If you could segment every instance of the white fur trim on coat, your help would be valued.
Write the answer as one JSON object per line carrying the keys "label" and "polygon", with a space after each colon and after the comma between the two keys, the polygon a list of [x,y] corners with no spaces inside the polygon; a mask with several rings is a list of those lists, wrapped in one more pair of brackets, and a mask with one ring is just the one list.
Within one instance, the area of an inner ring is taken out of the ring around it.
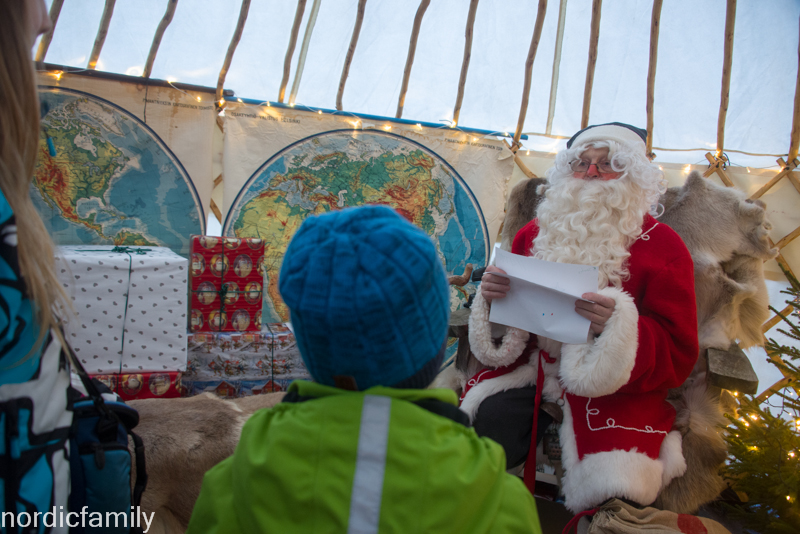
{"label": "white fur trim on coat", "polygon": [[628,382],[635,363],[638,344],[638,313],[632,297],[620,289],[613,287],[608,287],[597,292],[601,295],[614,299],[616,304],[614,311],[605,326],[603,333],[592,342],[581,344],[563,344],[561,351],[561,365],[560,378],[565,389],[575,395],[587,397],[598,397],[612,394]]}
{"label": "white fur trim on coat", "polygon": [[522,388],[528,386],[536,385],[538,366],[538,351],[535,351],[528,363],[519,367],[510,373],[494,378],[482,381],[470,388],[464,397],[460,406],[460,409],[469,416],[470,422],[473,421],[480,405],[487,398],[498,393],[511,389]]}
{"label": "white fur trim on coat", "polygon": [[687,467],[682,452],[682,440],[679,432],[671,431],[663,441],[657,461],[635,450],[628,451],[618,450],[589,454],[579,461],[570,405],[567,401],[563,407],[563,422],[560,428],[560,443],[562,451],[562,461],[565,473],[562,483],[566,507],[574,513],[591,508],[612,497],[625,497],[643,505],[652,503],[661,491],[672,479],[685,473]]}
{"label": "white fur trim on coat", "polygon": [[483,364],[490,367],[501,367],[512,364],[521,355],[527,344],[530,334],[523,330],[509,326],[500,346],[496,348],[492,342],[491,327],[489,320],[489,305],[483,297],[481,291],[478,291],[472,305],[469,321],[469,336],[470,348],[474,356]]}
{"label": "white fur trim on coat", "polygon": [[679,431],[674,430],[669,433],[662,443],[659,454],[659,459],[662,463],[663,467],[662,482],[662,487],[664,487],[672,480],[685,474],[687,466],[682,450],[682,437]]}
{"label": "white fur trim on coat", "polygon": [[560,431],[560,442],[562,449],[562,460],[565,471],[562,487],[565,497],[565,506],[574,513],[589,509],[613,497],[624,497],[641,504],[650,504],[655,500],[661,488],[663,465],[659,460],[654,460],[642,453],[618,450],[589,454],[579,461],[573,426],[573,419],[570,406],[568,402],[563,406],[564,419]]}

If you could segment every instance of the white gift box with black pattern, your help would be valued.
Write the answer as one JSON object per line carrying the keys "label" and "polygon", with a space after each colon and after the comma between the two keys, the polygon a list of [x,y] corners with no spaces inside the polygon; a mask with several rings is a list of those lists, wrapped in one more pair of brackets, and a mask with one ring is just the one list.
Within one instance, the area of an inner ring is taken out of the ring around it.
{"label": "white gift box with black pattern", "polygon": [[126,247],[127,252],[113,252],[113,245],[60,246],[56,269],[60,280],[77,313],[77,318],[69,312],[64,313],[66,338],[89,373],[111,373],[173,371],[185,371],[187,358],[187,294],[188,260],[163,247]]}

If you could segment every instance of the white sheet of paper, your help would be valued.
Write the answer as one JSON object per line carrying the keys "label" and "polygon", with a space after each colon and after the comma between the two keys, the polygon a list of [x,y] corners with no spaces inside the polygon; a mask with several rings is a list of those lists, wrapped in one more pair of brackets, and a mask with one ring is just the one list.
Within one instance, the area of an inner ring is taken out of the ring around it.
{"label": "white sheet of paper", "polygon": [[598,267],[551,262],[518,255],[497,249],[495,265],[507,273],[511,287],[505,298],[492,301],[489,321],[515,327],[565,343],[586,343],[591,322],[575,312],[575,302],[583,293],[598,291]]}

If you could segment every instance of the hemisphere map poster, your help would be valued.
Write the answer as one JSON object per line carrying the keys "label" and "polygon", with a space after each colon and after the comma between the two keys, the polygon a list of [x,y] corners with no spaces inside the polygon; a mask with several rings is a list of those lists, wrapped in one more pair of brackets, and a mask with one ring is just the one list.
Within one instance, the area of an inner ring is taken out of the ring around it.
{"label": "hemisphere map poster", "polygon": [[[436,245],[448,275],[461,275],[469,262],[476,268],[486,265],[502,219],[507,182],[513,170],[513,162],[501,140],[479,137],[450,128],[436,129],[416,125],[382,124],[347,115],[325,115],[308,111],[230,103],[225,111],[224,158],[225,217],[222,234],[231,237],[260,237],[266,242],[263,268],[265,272],[264,311],[266,323],[289,321],[288,311],[278,295],[278,276],[284,251],[300,224],[309,216],[365,204],[387,204],[430,235]],[[474,291],[474,286],[451,287],[451,306],[453,310],[463,305]]]}
{"label": "hemisphere map poster", "polygon": [[166,246],[178,254],[189,256],[189,235],[205,233],[205,210],[211,195],[212,141],[216,112],[208,94],[204,105],[201,96],[187,94],[171,88],[153,87],[67,74],[54,78],[52,74],[40,74],[39,96],[41,104],[40,152],[31,191],[33,200],[54,240],[59,245],[113,244],[128,246]]}

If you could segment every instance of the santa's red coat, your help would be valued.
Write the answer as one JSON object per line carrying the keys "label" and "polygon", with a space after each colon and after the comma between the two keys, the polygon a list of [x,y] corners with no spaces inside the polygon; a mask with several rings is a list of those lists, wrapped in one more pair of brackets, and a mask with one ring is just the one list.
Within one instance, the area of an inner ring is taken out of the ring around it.
{"label": "santa's red coat", "polygon": [[[630,275],[620,289],[605,289],[617,302],[615,312],[602,335],[585,345],[562,345],[558,376],[567,402],[561,434],[563,464],[566,471],[564,486],[567,507],[575,511],[592,507],[611,497],[623,497],[649,505],[664,485],[685,471],[679,433],[671,431],[676,411],[666,400],[668,389],[680,386],[690,374],[698,357],[698,339],[692,259],[683,241],[671,228],[646,215],[640,236],[631,247],[627,265]],[[520,230],[513,241],[512,253],[531,256],[533,240],[539,232],[535,219]]]}

